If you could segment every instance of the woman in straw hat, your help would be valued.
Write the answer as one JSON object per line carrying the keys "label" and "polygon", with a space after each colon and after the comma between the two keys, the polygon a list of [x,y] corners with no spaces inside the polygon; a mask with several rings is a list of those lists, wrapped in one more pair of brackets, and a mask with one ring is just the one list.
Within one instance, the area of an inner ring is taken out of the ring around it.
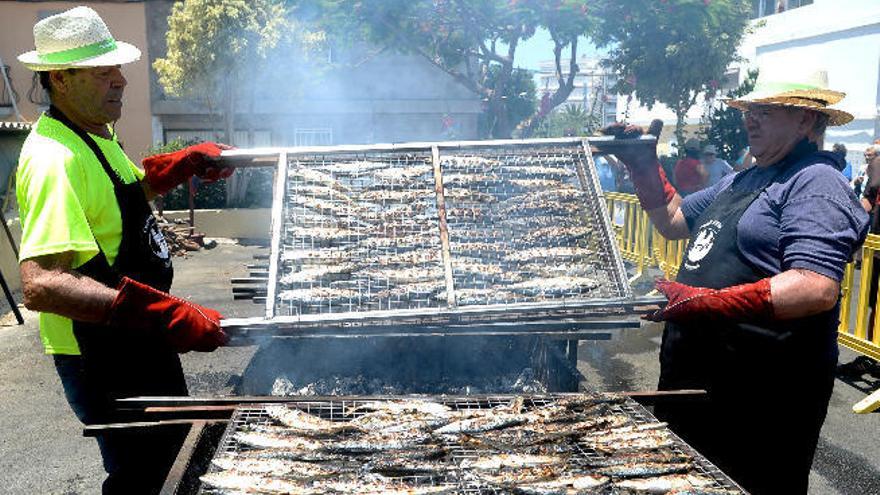
{"label": "woman in straw hat", "polygon": [[[167,396],[188,394],[177,352],[210,351],[226,342],[217,312],[167,294],[173,273],[168,251],[146,198],[165,192],[196,174],[210,179],[227,175],[231,171],[213,166],[221,148],[213,142],[144,160],[146,174],[135,167],[123,152],[110,125],[121,116],[125,80],[120,66],[137,60],[141,52],[133,45],[116,41],[96,12],[84,6],[39,21],[34,27],[35,50],[19,56],[20,62],[38,73],[52,100],[50,109],[36,122],[22,149],[17,174],[17,192],[22,224],[20,267],[26,307],[40,312],[40,333],[47,353],[52,355],[71,407],[84,424],[109,423],[127,419],[114,406],[113,399],[142,395]],[[104,493],[158,493],[186,433],[173,427],[151,429],[148,433],[131,430],[106,430],[97,437],[108,476],[103,486]]]}
{"label": "woman in straw hat", "polygon": [[[818,150],[827,125],[837,126],[850,122],[852,115],[831,107],[845,95],[828,89],[826,74],[819,72],[801,79],[760,77],[754,92],[726,103],[741,110],[756,167],[725,177],[715,185],[682,199],[667,181],[654,153],[629,153],[619,157],[629,167],[642,206],[665,238],[691,238],[675,282],[659,280],[656,287],[670,300],[665,308],[649,316],[652,321],[666,321],[661,350],[660,389],[706,389],[707,400],[691,404],[670,404],[656,407],[656,415],[749,491],[756,494],[805,494],[814,451],[832,390],[837,353],[836,332],[838,322],[840,282],[844,268],[867,235],[868,218],[840,171],[845,165],[838,155]],[[617,125],[608,131],[614,134],[634,134],[641,130]]]}

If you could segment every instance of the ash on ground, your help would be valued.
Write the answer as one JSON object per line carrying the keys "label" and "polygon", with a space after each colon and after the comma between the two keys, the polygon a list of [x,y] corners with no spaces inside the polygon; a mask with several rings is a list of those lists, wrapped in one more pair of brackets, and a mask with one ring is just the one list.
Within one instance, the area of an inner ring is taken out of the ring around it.
{"label": "ash on ground", "polygon": [[326,396],[349,395],[400,395],[425,393],[455,395],[488,394],[493,393],[516,394],[544,394],[549,391],[537,378],[533,368],[525,368],[520,373],[500,376],[469,383],[462,383],[460,379],[442,377],[435,381],[415,383],[394,382],[390,383],[383,379],[369,377],[364,375],[348,376],[332,376],[307,383],[303,383],[286,375],[276,377],[270,393],[275,396],[306,396],[313,395]]}

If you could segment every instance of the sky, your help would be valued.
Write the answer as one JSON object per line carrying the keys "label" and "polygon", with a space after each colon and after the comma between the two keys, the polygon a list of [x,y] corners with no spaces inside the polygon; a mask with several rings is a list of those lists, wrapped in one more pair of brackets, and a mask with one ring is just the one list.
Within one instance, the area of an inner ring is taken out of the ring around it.
{"label": "sky", "polygon": [[[534,70],[538,69],[541,61],[548,61],[553,60],[553,42],[548,31],[542,29],[538,29],[532,38],[520,43],[515,54],[515,66],[526,69]],[[578,49],[579,54],[586,54],[594,56],[598,55],[598,50],[584,37],[579,40]],[[570,52],[566,50],[562,52],[565,59]]]}

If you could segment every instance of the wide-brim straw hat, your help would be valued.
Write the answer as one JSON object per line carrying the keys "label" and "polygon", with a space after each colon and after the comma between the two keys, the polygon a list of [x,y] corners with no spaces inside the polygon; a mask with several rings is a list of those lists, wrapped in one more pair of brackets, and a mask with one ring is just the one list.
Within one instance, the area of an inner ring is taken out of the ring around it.
{"label": "wide-brim straw hat", "polygon": [[33,29],[36,50],[23,53],[18,58],[29,70],[42,71],[122,65],[138,60],[142,54],[138,48],[128,43],[116,41],[104,22],[94,10],[88,7],[81,6],[46,18],[38,22]]}
{"label": "wide-brim straw hat", "polygon": [[826,71],[819,70],[799,78],[795,75],[771,76],[765,76],[762,69],[753,91],[739,98],[723,100],[729,105],[740,110],[746,110],[750,104],[759,104],[809,109],[829,116],[828,126],[838,126],[846,124],[854,119],[853,115],[845,111],[829,107],[839,102],[847,95],[843,92],[828,89],[828,76]]}

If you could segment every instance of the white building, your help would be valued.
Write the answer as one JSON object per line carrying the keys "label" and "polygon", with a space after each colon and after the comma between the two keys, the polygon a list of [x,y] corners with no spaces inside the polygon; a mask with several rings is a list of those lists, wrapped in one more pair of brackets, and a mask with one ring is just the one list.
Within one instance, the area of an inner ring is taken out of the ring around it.
{"label": "white building", "polygon": [[[878,106],[880,102],[880,6],[880,0],[753,0],[751,32],[744,37],[738,54],[745,62],[732,65],[722,86],[724,92],[745,78],[749,68],[769,67],[776,72],[805,65],[828,70],[830,87],[847,93],[847,98],[837,106],[855,115],[855,120],[846,126],[828,129],[826,148],[837,142],[843,142],[850,151],[850,157],[858,162],[862,149],[878,137]],[[629,120],[638,123],[646,123],[655,118],[661,118],[670,126],[674,126],[676,116],[667,108],[659,104],[649,111],[634,101],[629,106]],[[698,124],[707,107],[702,97],[687,116],[687,124]],[[627,108],[627,98],[621,97],[618,101],[618,115],[622,118]]]}
{"label": "white building", "polygon": [[[880,103],[880,0],[816,0],[806,1],[788,0],[786,9],[779,14],[764,8],[776,3],[769,0],[755,0],[755,13],[768,14],[752,22],[756,27],[754,33],[746,37],[740,49],[740,54],[751,67],[768,67],[776,71],[805,64],[828,70],[830,88],[848,93],[846,98],[836,106],[854,115],[856,120],[845,126],[829,128],[826,137],[826,148],[837,142],[844,143],[850,151],[850,157],[858,162],[864,148],[880,135],[878,124],[878,110]],[[743,78],[746,70],[740,70]]]}
{"label": "white building", "polygon": [[[578,60],[578,73],[575,77],[573,90],[565,102],[556,107],[554,111],[560,111],[567,105],[572,104],[580,106],[587,111],[595,114],[600,120],[602,126],[612,123],[617,119],[617,102],[618,96],[609,90],[617,82],[617,76],[609,72],[600,66],[599,61],[582,55]],[[539,99],[546,93],[553,94],[559,87],[554,61],[542,61],[536,75],[537,95]],[[568,77],[568,63],[562,63],[563,77]]]}

